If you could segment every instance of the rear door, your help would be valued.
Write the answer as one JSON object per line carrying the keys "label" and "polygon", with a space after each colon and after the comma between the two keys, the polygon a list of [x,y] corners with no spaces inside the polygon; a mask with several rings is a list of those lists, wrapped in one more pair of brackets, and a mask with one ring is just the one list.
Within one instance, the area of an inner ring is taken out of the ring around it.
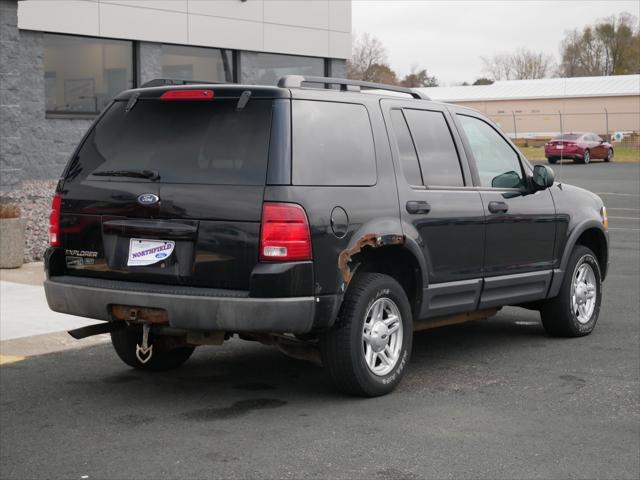
{"label": "rear door", "polygon": [[472,188],[471,178],[457,133],[451,127],[451,119],[445,108],[440,105],[422,102],[407,102],[383,100],[382,105],[392,146],[400,203],[400,212],[405,235],[413,237],[422,250],[427,263],[429,282],[424,294],[422,318],[475,310],[481,286],[484,249],[484,214],[480,194]]}
{"label": "rear door", "polygon": [[526,191],[528,166],[523,162],[515,148],[489,121],[469,110],[451,108],[455,113],[458,130],[463,133],[465,148],[471,161],[472,172],[481,196],[487,223],[486,228],[484,266],[485,283],[480,304],[480,308],[531,300],[545,296],[551,276],[556,226],[555,208],[550,191],[546,190],[530,193]]}
{"label": "rear door", "polygon": [[251,271],[258,259],[259,228],[267,168],[274,99],[255,96],[242,108],[237,108],[240,92],[216,91],[215,99],[207,101],[165,101],[158,98],[141,98],[133,104],[126,100],[114,102],[88,136],[65,174],[61,223],[63,245],[66,251],[68,273],[119,279],[204,286],[234,289],[247,289]]}

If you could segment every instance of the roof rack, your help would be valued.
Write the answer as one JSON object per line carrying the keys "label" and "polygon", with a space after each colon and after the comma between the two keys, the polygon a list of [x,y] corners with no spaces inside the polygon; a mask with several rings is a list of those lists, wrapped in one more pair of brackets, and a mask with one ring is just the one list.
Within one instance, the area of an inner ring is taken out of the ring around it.
{"label": "roof rack", "polygon": [[428,96],[414,89],[378,83],[340,78],[294,75],[288,75],[281,78],[278,83],[278,87],[285,88],[303,88],[303,83],[312,83],[328,85],[338,85],[342,91],[359,91],[363,88],[391,91],[407,94],[417,99],[430,100]]}
{"label": "roof rack", "polygon": [[166,78],[157,78],[146,82],[139,87],[141,88],[156,87],[163,86],[180,85],[203,84],[218,84],[222,82],[201,81],[195,80],[176,79]]}

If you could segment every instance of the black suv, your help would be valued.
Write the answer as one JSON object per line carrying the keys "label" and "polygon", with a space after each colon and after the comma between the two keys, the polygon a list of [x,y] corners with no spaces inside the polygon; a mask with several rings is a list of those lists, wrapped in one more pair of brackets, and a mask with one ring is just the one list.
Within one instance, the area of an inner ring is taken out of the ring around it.
{"label": "black suv", "polygon": [[600,198],[586,190],[553,182],[553,171],[546,165],[532,166],[495,124],[474,110],[433,102],[414,90],[333,78],[287,76],[276,87],[208,84],[161,80],[120,94],[98,118],[74,153],[59,182],[51,209],[50,246],[46,253],[46,295],[51,310],[107,321],[71,332],[77,338],[109,331],[117,354],[126,364],[143,369],[165,369],[182,365],[198,345],[219,344],[234,335],[275,345],[296,356],[317,355],[339,390],[370,397],[392,391],[400,381],[410,357],[413,331],[488,317],[507,304],[539,310],[547,333],[562,336],[588,335],[597,323],[608,260],[607,214]]}

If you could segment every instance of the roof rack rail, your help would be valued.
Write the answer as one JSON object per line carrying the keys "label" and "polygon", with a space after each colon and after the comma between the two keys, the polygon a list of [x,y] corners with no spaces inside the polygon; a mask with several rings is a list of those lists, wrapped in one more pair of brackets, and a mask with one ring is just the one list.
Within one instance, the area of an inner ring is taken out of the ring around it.
{"label": "roof rack rail", "polygon": [[303,83],[312,83],[328,85],[336,85],[340,86],[340,90],[347,91],[360,91],[362,88],[384,90],[407,94],[417,99],[430,100],[428,96],[414,89],[378,83],[331,77],[306,76],[298,75],[288,75],[281,77],[278,83],[278,87],[285,88],[303,88]]}
{"label": "roof rack rail", "polygon": [[220,84],[221,82],[202,81],[194,80],[177,79],[165,78],[157,78],[146,82],[140,86],[140,88],[155,87],[163,86],[180,85],[203,84]]}

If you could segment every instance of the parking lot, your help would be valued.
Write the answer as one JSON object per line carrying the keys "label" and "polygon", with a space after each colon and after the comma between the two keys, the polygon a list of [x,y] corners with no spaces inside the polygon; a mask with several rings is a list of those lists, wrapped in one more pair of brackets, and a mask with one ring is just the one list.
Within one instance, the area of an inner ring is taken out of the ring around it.
{"label": "parking lot", "polygon": [[377,399],[356,399],[336,394],[318,366],[288,358],[267,346],[234,340],[221,347],[202,347],[182,369],[166,373],[144,373],[125,368],[108,344],[32,357],[0,367],[0,478],[306,478],[638,478],[640,474],[640,219],[640,163],[587,164],[555,165],[556,179],[600,193],[609,210],[611,233],[611,262],[598,326],[592,335],[577,339],[552,339],[545,335],[536,312],[507,307],[489,320],[415,334],[411,367],[396,393]]}

